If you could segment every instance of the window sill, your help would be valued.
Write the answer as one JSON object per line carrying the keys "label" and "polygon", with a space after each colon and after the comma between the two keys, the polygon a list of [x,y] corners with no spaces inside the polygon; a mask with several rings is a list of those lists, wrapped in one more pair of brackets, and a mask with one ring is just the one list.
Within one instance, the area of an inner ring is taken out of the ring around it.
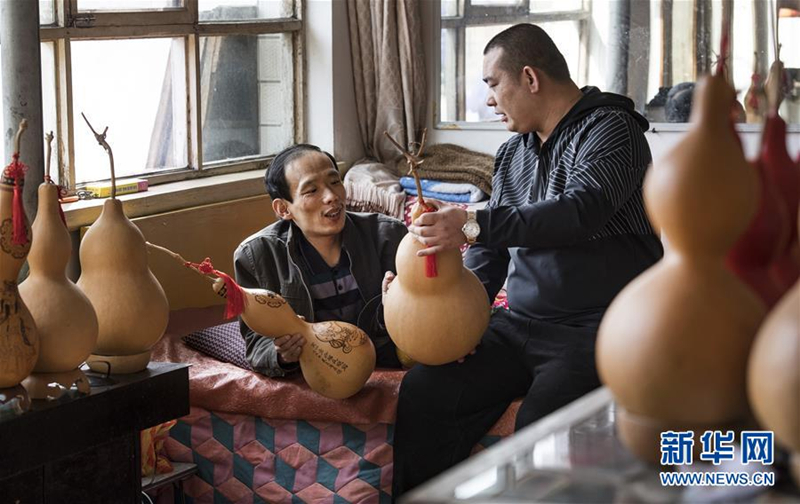
{"label": "window sill", "polygon": [[[204,205],[266,194],[263,179],[263,169],[256,170],[181,181],[153,186],[144,192],[123,195],[116,198],[122,201],[125,214],[130,218],[134,218]],[[109,197],[67,203],[62,206],[69,230],[74,230],[91,224],[99,217],[104,203]]]}

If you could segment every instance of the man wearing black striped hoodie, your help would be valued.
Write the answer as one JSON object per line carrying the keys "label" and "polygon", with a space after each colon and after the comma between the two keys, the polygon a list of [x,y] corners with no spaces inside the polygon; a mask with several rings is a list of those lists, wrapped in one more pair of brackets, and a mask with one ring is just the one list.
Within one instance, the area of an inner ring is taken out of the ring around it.
{"label": "man wearing black striped hoodie", "polygon": [[516,419],[517,430],[563,406],[600,385],[594,363],[594,344],[600,319],[616,294],[630,281],[663,256],[662,246],[646,216],[642,196],[642,180],[652,157],[643,132],[648,128],[647,120],[635,111],[631,99],[589,87],[579,89],[571,79],[564,58],[548,35],[536,25],[520,24],[499,33],[484,49],[484,80],[489,88],[487,103],[515,135],[500,147],[496,156],[492,197],[486,209],[471,213],[451,206],[419,217],[409,229],[427,247],[420,256],[471,243],[465,262],[483,283],[491,301],[506,281],[509,309],[495,312],[476,352],[460,363],[437,366],[416,366],[406,375],[401,386],[394,442],[394,498],[469,456],[470,451],[516,398],[524,398]]}

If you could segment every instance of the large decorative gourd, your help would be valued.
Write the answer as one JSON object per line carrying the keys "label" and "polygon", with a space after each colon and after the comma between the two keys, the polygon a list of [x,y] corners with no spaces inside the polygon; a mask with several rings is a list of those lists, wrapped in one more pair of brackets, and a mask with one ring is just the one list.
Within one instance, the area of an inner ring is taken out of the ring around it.
{"label": "large decorative gourd", "polygon": [[757,336],[749,362],[748,377],[748,393],[754,414],[763,428],[773,431],[778,444],[788,448],[793,454],[794,475],[796,482],[800,485],[800,280],[780,301],[766,319]]}
{"label": "large decorative gourd", "polygon": [[675,148],[648,171],[643,190],[648,211],[660,225],[671,247],[665,257],[626,286],[612,303],[601,323],[596,348],[598,371],[602,381],[610,388],[617,402],[617,429],[623,443],[639,458],[658,463],[660,432],[693,430],[695,434],[695,449],[702,445],[697,441],[704,430],[738,429],[747,422],[746,367],[752,341],[766,310],[763,304],[750,289],[724,267],[724,256],[748,225],[757,208],[760,181],[745,159],[729,117],[736,93],[719,72],[701,79],[695,91],[691,128]]}
{"label": "large decorative gourd", "polygon": [[[429,365],[439,365],[454,361],[465,356],[477,346],[489,323],[490,309],[485,289],[474,273],[464,268],[460,249],[448,250],[423,258],[417,256],[417,252],[426,247],[408,233],[400,243],[396,255],[397,276],[389,286],[384,302],[384,315],[387,331],[397,347],[415,361]],[[412,210],[412,220],[427,211],[436,211],[425,203],[416,168],[422,162],[419,158],[425,143],[425,134],[416,155],[405,151],[398,143],[387,134],[390,139],[405,155],[418,187],[418,202]]]}
{"label": "large decorative gourd", "polygon": [[783,63],[778,59],[771,66],[766,86],[769,105],[769,110],[765,123],[763,135],[761,158],[766,176],[777,187],[780,202],[789,218],[787,227],[789,236],[771,267],[771,274],[783,293],[790,288],[800,278],[800,242],[797,229],[797,209],[800,202],[800,167],[794,164],[787,151],[786,142],[786,123],[777,112],[783,97],[782,91],[784,71]]}
{"label": "large decorative gourd", "polygon": [[263,289],[242,288],[228,275],[213,268],[208,258],[202,263],[190,263],[178,254],[163,247],[148,243],[149,247],[166,253],[185,266],[189,267],[212,281],[215,292],[227,299],[226,318],[241,315],[242,320],[257,333],[263,336],[273,338],[289,334],[301,334],[306,342],[300,357],[300,367],[303,375],[310,388],[323,396],[335,399],[342,399],[352,396],[362,388],[375,368],[376,355],[374,346],[368,335],[352,324],[336,321],[309,323],[298,317],[286,300],[276,293]]}
{"label": "large decorative gourd", "polygon": [[762,138],[762,146],[759,157],[751,164],[758,176],[761,189],[758,209],[746,231],[737,241],[728,253],[726,259],[727,267],[756,292],[769,308],[775,305],[787,288],[778,282],[771,270],[775,261],[788,250],[788,241],[791,235],[790,230],[795,225],[790,225],[789,213],[776,184],[783,182],[778,175],[786,172],[786,162],[791,169],[791,161],[786,150],[785,127],[777,113],[781,98],[780,83],[781,79],[772,74],[782,72],[782,66],[779,61],[771,67],[768,93],[769,115],[766,122]]}
{"label": "large decorative gourd", "polygon": [[26,166],[19,161],[21,136],[27,127],[27,121],[22,119],[15,137],[13,160],[4,170],[0,184],[0,279],[2,286],[0,293],[0,370],[0,388],[13,387],[19,384],[33,369],[37,359],[39,350],[39,340],[33,318],[19,295],[17,281],[18,275],[30,247],[29,232],[22,202],[22,191]]}
{"label": "large decorative gourd", "polygon": [[163,334],[168,322],[169,308],[163,289],[148,267],[147,251],[142,233],[125,215],[120,201],[116,199],[113,153],[105,139],[108,128],[99,135],[86,120],[98,141],[109,154],[112,182],[111,198],[105,201],[100,217],[88,230],[81,241],[80,250],[81,275],[77,284],[94,306],[99,325],[97,345],[87,362],[93,370],[115,374],[133,373],[145,369],[150,359],[150,349]]}
{"label": "large decorative gourd", "polygon": [[38,188],[38,211],[32,228],[33,240],[28,259],[30,274],[19,286],[20,295],[33,316],[39,333],[40,345],[39,355],[34,371],[38,373],[55,373],[73,371],[88,357],[96,345],[98,333],[97,317],[90,301],[78,287],[66,277],[66,268],[71,252],[71,240],[60,211],[59,188],[50,177],[50,151],[51,133],[48,137],[48,150],[45,180]]}

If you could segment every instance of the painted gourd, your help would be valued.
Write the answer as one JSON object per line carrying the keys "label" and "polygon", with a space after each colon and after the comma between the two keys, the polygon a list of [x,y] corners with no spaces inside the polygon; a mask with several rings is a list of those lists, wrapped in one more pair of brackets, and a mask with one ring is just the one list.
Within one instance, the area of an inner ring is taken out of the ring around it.
{"label": "painted gourd", "polygon": [[262,336],[273,338],[291,334],[300,334],[306,339],[299,361],[301,371],[310,388],[323,396],[334,399],[344,399],[357,393],[364,385],[375,368],[376,356],[374,345],[367,334],[353,324],[337,321],[310,323],[298,317],[292,308],[282,296],[264,289],[242,288],[227,274],[214,269],[208,258],[202,263],[190,263],[178,254],[160,246],[148,243],[149,247],[167,254],[178,262],[211,280],[214,291],[227,299],[226,318],[240,316],[251,329]]}
{"label": "painted gourd", "polygon": [[[21,268],[30,249],[29,231],[21,202],[21,195],[24,176],[23,165],[19,161],[19,144],[21,136],[28,123],[23,119],[16,134],[13,161],[4,171],[0,183],[0,279],[2,286],[0,293],[0,373],[0,388],[13,387],[19,384],[34,368],[39,352],[39,339],[33,318],[19,295],[17,280]],[[18,204],[14,204],[16,190],[18,194]]]}
{"label": "painted gourd", "polygon": [[38,373],[54,373],[70,371],[77,368],[90,354],[95,347],[98,335],[98,321],[93,306],[86,296],[65,274],[71,251],[72,245],[68,230],[62,221],[59,212],[58,185],[46,182],[40,185],[38,191],[38,209],[36,218],[32,227],[33,241],[28,259],[31,274],[19,287],[20,294],[35,320],[40,340],[40,352],[34,371]]}
{"label": "painted gourd", "polygon": [[[289,334],[301,334],[306,341],[299,360],[302,373],[310,388],[323,396],[335,399],[342,399],[352,396],[362,388],[375,368],[376,356],[374,345],[366,333],[352,324],[336,321],[309,323],[298,317],[289,304],[279,295],[267,290],[242,288],[245,299],[242,320],[257,333],[267,337],[278,337]],[[219,282],[214,286],[218,293],[221,286]]]}
{"label": "painted gourd", "polygon": [[100,217],[88,230],[81,241],[80,250],[81,275],[77,284],[91,302],[97,315],[99,328],[96,348],[87,362],[94,371],[107,372],[109,363],[113,374],[133,373],[144,369],[150,361],[150,349],[162,336],[168,323],[169,305],[163,289],[149,268],[145,240],[140,230],[125,216],[121,202],[116,199],[105,200]]}
{"label": "painted gourd", "polygon": [[[426,275],[426,259],[415,254],[425,247],[408,233],[399,244],[396,256],[397,276],[389,286],[384,303],[384,314],[387,331],[398,348],[416,362],[429,365],[439,365],[454,361],[466,355],[476,347],[485,331],[490,317],[490,309],[485,288],[474,274],[463,266],[461,253],[457,248],[436,253],[436,276],[430,277]],[[423,211],[416,205],[412,213],[412,219],[416,219]]]}
{"label": "painted gourd", "polygon": [[794,477],[800,484],[800,280],[780,301],[766,319],[757,336],[749,362],[748,375],[748,393],[754,414],[763,428],[774,432],[776,442],[793,452]]}
{"label": "painted gourd", "polygon": [[729,118],[735,92],[719,74],[701,79],[695,93],[691,129],[678,145],[648,171],[643,189],[648,212],[659,224],[671,248],[662,260],[629,283],[613,301],[599,327],[596,354],[599,376],[612,392],[617,402],[617,429],[622,442],[638,457],[658,464],[660,432],[693,430],[697,440],[704,430],[739,429],[749,417],[746,390],[747,357],[766,308],[756,295],[724,266],[724,256],[747,227],[757,209],[759,186],[756,172],[747,164]]}

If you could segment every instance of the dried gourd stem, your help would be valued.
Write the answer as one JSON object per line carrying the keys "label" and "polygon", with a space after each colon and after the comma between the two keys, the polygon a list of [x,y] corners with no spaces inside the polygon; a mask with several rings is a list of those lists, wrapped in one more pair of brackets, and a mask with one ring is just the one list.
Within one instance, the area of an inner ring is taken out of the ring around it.
{"label": "dried gourd stem", "polygon": [[18,130],[15,136],[14,145],[14,153],[19,154],[20,152],[20,145],[21,137],[24,132],[27,128],[27,119],[23,118],[19,124]]}
{"label": "dried gourd stem", "polygon": [[426,143],[427,137],[427,128],[423,129],[422,137],[419,148],[416,154],[416,157],[420,158],[422,154]]}
{"label": "dried gourd stem", "polygon": [[[416,169],[418,165],[422,164],[424,161],[420,159],[415,155],[405,150],[388,132],[384,131],[384,135],[401,151],[406,159],[409,166],[409,174],[414,177],[418,195],[418,200],[421,206],[426,206],[422,190],[420,179]],[[423,146],[421,146],[420,151],[421,152]]]}
{"label": "dried gourd stem", "polygon": [[[160,251],[168,255],[184,266],[191,263],[178,254],[164,247],[150,243],[151,242],[145,242],[146,246],[152,249]],[[196,273],[202,277],[208,280],[212,283],[216,283],[217,277],[214,275],[209,275],[202,272],[194,268],[188,268],[192,271]]]}
{"label": "dried gourd stem", "polygon": [[88,120],[82,111],[81,114],[94,135],[99,144],[107,151],[110,160],[111,182],[111,199],[116,199],[116,184],[114,164],[113,153],[110,146],[106,140],[106,136],[108,129],[107,125],[102,134],[97,133]]}
{"label": "dried gourd stem", "polygon": [[776,60],[772,64],[769,69],[765,85],[765,92],[767,97],[768,109],[770,113],[777,114],[784,97],[783,91],[784,69],[784,65],[780,58],[780,52],[781,44],[778,45]]}
{"label": "dried gourd stem", "polygon": [[50,175],[51,159],[51,144],[54,137],[53,132],[51,131],[45,135],[45,137],[47,144],[46,170],[45,173],[45,182],[52,183],[52,180]]}

